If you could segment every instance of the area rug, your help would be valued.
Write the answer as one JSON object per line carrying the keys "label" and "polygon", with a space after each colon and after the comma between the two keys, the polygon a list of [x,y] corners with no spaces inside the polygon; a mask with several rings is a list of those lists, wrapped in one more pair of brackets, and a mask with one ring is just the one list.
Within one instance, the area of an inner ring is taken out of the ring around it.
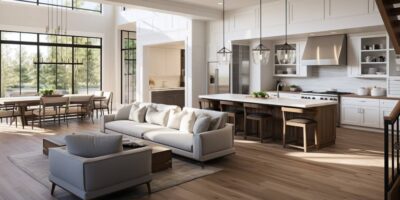
{"label": "area rug", "polygon": [[[210,166],[206,166],[202,169],[198,164],[190,162],[191,161],[181,158],[173,158],[172,163],[173,168],[153,174],[153,178],[151,185],[153,193],[205,176],[221,171],[221,168]],[[8,156],[9,160],[19,168],[43,185],[49,189],[49,194],[51,184],[48,179],[49,173],[49,163],[47,157],[42,154],[42,152],[32,152],[21,154]],[[101,199],[130,199],[139,198],[147,195],[147,189],[145,185],[141,185],[139,186],[128,189],[100,198]],[[55,197],[60,200],[74,200],[80,199],[58,187],[55,191]]]}

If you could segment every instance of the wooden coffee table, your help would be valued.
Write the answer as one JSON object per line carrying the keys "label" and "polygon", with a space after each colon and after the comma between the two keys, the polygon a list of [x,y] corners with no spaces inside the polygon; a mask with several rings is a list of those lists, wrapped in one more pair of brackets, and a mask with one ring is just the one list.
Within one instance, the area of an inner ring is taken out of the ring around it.
{"label": "wooden coffee table", "polygon": [[[144,144],[152,149],[152,173],[157,172],[172,168],[172,152],[169,148],[152,143],[151,142],[135,138],[136,139],[131,139],[136,142],[137,141]],[[65,136],[69,134],[62,134],[64,135],[51,136],[43,139],[43,154],[48,156],[49,148],[53,148],[62,147],[66,146],[65,141]],[[132,148],[124,148],[124,150],[127,150]]]}

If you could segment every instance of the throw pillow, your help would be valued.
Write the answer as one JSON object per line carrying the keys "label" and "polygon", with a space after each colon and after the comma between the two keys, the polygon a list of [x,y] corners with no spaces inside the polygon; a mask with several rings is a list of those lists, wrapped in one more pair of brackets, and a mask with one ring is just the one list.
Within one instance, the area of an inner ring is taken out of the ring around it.
{"label": "throw pillow", "polygon": [[169,110],[159,111],[154,107],[153,106],[149,106],[147,109],[146,116],[145,118],[146,122],[153,124],[161,125],[163,126],[167,126]]}
{"label": "throw pillow", "polygon": [[127,106],[123,106],[121,109],[120,108],[117,112],[115,116],[115,120],[128,120],[129,118],[129,116],[132,105],[125,105]]}
{"label": "throw pillow", "polygon": [[198,116],[194,124],[193,129],[193,133],[196,134],[208,131],[211,123],[211,117],[210,117],[206,115],[201,115],[199,116]]}
{"label": "throw pillow", "polygon": [[182,118],[185,114],[187,112],[181,112],[174,110],[176,111],[170,111],[170,112],[167,125],[168,128],[176,129],[180,129],[180,125]]}
{"label": "throw pillow", "polygon": [[184,132],[193,133],[193,129],[194,123],[196,119],[195,113],[193,112],[185,112],[184,116],[183,116],[181,121],[179,130]]}
{"label": "throw pillow", "polygon": [[71,154],[82,157],[89,158],[97,157],[117,153],[123,151],[122,140],[122,135],[110,135],[102,134],[94,135],[82,134],[77,135],[69,135],[65,136],[65,140],[68,152]]}
{"label": "throw pillow", "polygon": [[145,119],[144,120],[146,112],[146,108],[145,106],[141,106],[136,104],[133,104],[131,109],[130,112],[129,116],[129,120],[141,123],[143,123]]}

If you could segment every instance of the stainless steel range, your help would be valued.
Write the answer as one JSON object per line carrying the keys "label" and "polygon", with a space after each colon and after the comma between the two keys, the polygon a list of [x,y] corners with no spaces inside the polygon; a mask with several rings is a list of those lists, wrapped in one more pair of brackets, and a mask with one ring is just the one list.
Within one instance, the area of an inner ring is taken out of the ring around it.
{"label": "stainless steel range", "polygon": [[340,126],[340,96],[344,94],[350,94],[345,92],[331,91],[325,91],[321,92],[315,91],[305,91],[301,93],[301,99],[319,100],[330,101],[336,101],[338,102],[337,107],[337,126]]}

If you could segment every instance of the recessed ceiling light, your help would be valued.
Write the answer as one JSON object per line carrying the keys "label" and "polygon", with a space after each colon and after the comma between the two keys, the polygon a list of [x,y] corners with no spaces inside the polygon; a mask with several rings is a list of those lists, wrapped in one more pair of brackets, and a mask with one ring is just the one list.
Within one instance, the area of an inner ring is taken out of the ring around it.
{"label": "recessed ceiling light", "polygon": [[223,2],[219,2],[216,4],[220,5],[223,5]]}

